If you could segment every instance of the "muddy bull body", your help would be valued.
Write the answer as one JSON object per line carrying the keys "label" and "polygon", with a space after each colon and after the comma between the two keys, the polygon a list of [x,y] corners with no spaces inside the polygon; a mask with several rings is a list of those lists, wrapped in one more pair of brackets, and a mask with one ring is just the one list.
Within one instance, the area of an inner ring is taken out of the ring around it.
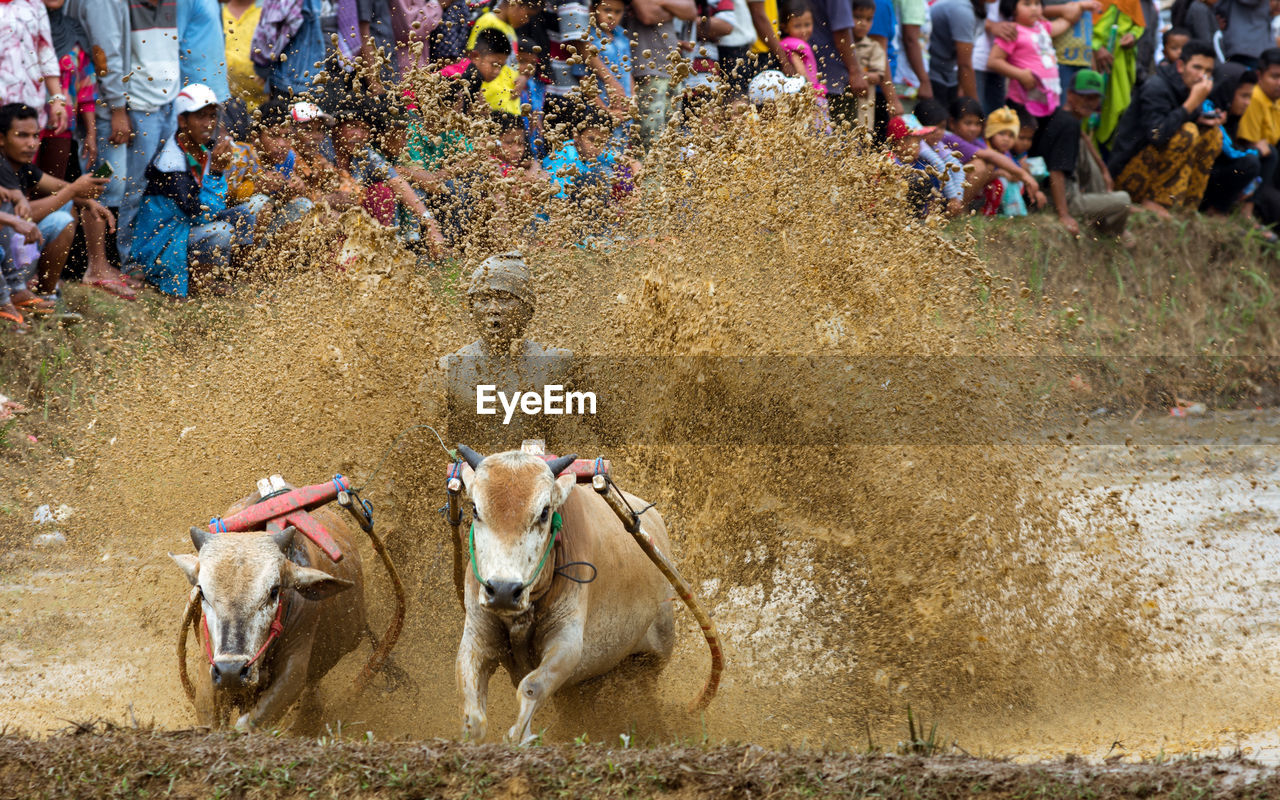
{"label": "muddy bull body", "polygon": [[[293,525],[276,532],[216,532],[193,527],[190,534],[197,555],[170,555],[183,571],[198,597],[202,619],[198,636],[209,667],[196,672],[194,698],[199,722],[206,725],[225,725],[236,706],[243,712],[234,720],[237,729],[276,724],[298,699],[312,699],[319,680],[346,654],[356,648],[367,630],[362,565],[354,534],[346,519],[323,507],[311,513],[330,534],[342,560],[334,562],[318,544],[296,533]],[[229,517],[259,502],[257,492],[231,506]]]}
{"label": "muddy bull body", "polygon": [[[456,667],[463,708],[463,737],[478,740],[485,737],[488,682],[499,663],[507,669],[518,689],[520,709],[506,739],[518,743],[530,741],[533,716],[558,689],[609,672],[631,655],[651,654],[660,669],[670,657],[674,642],[674,621],[670,585],[638,547],[605,501],[571,475],[554,477],[574,460],[572,456],[548,461],[517,450],[484,457],[464,447],[459,448],[467,462],[461,475],[472,503],[473,526],[467,538],[473,564],[463,589],[466,616]],[[577,561],[594,565],[594,580],[583,582],[566,578],[558,568]],[[665,526],[656,512],[648,513],[645,524],[661,547],[669,548]]]}

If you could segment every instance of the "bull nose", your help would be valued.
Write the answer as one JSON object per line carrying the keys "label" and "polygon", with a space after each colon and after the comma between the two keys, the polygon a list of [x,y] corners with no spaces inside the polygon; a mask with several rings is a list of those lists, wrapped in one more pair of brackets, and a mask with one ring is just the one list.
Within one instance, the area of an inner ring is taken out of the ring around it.
{"label": "bull nose", "polygon": [[490,581],[485,586],[485,593],[486,605],[496,610],[517,610],[523,595],[524,586],[522,582],[514,581]]}
{"label": "bull nose", "polygon": [[211,670],[212,679],[215,686],[225,689],[234,689],[243,687],[248,680],[250,673],[250,666],[245,659],[219,659],[214,661]]}

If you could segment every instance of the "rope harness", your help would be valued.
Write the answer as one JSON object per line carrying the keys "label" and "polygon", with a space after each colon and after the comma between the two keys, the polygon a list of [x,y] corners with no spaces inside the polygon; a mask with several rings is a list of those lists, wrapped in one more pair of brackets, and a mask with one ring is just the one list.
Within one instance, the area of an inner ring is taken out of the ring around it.
{"label": "rope harness", "polygon": [[[283,620],[286,605],[285,596],[282,590],[273,620],[270,625],[267,638],[246,664],[246,668],[255,664],[262,657],[273,642],[282,634],[284,629]],[[214,666],[214,658],[211,643],[211,637],[207,622],[207,617],[202,612],[200,622],[203,635],[204,653],[209,664]]]}
{"label": "rope harness", "polygon": [[[551,529],[551,536],[539,562],[531,577],[521,585],[522,590],[527,589],[535,583],[545,565],[547,560],[553,549],[563,525],[563,521],[558,511],[552,514]],[[474,576],[479,584],[492,592],[492,586],[479,575],[474,542],[474,522],[470,525],[468,547],[472,570]]]}

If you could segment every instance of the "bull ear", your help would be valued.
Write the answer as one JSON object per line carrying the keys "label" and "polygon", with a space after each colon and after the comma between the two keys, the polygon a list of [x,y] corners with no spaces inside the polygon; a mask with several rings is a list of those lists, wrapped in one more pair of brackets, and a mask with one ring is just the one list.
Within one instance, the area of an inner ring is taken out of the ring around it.
{"label": "bull ear", "polygon": [[552,492],[551,499],[551,504],[553,508],[558,510],[565,502],[576,484],[576,476],[572,475],[563,475],[556,479]]}
{"label": "bull ear", "polygon": [[203,547],[214,535],[206,528],[202,528],[195,526],[191,526],[189,531],[192,543],[198,553]]}
{"label": "bull ear", "polygon": [[170,551],[169,555],[184,573],[192,586],[196,585],[198,581],[199,567],[198,557],[190,554],[175,554]]}
{"label": "bull ear", "polygon": [[353,582],[337,578],[327,573],[317,569],[290,565],[290,580],[292,587],[305,598],[311,600],[322,600],[354,586]]}
{"label": "bull ear", "polygon": [[465,445],[459,443],[457,446],[457,451],[472,469],[477,469],[485,457]]}
{"label": "bull ear", "polygon": [[297,529],[293,526],[289,525],[282,530],[272,534],[272,539],[282,552],[287,553]]}
{"label": "bull ear", "polygon": [[464,463],[461,470],[460,476],[466,491],[469,494],[474,483],[475,477],[475,470],[469,465]]}

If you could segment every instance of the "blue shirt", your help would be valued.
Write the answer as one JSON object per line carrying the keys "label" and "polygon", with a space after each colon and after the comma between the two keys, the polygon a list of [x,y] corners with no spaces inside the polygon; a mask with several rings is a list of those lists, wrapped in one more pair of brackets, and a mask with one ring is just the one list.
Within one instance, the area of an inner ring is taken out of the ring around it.
{"label": "blue shirt", "polygon": [[876,0],[876,7],[871,27],[868,32],[868,36],[883,36],[887,41],[886,52],[891,76],[896,70],[897,51],[894,43],[898,28],[898,23],[894,0]]}
{"label": "blue shirt", "polygon": [[179,56],[182,85],[197,83],[208,85],[220,102],[225,102],[229,96],[224,37],[220,4],[215,0],[186,0],[177,4],[177,24],[179,35]]}
{"label": "blue shirt", "polygon": [[[621,26],[617,26],[606,41],[602,31],[594,25],[591,31],[591,42],[597,48],[600,57],[608,69],[619,81],[628,97],[632,96],[631,55],[631,45],[626,30]],[[600,87],[604,91],[604,85],[601,80]]]}
{"label": "blue shirt", "polygon": [[558,191],[554,197],[578,201],[591,190],[611,189],[614,166],[614,155],[607,147],[596,160],[588,163],[581,158],[573,142],[568,142],[557,151],[543,160],[543,166],[551,176],[551,181]]}

